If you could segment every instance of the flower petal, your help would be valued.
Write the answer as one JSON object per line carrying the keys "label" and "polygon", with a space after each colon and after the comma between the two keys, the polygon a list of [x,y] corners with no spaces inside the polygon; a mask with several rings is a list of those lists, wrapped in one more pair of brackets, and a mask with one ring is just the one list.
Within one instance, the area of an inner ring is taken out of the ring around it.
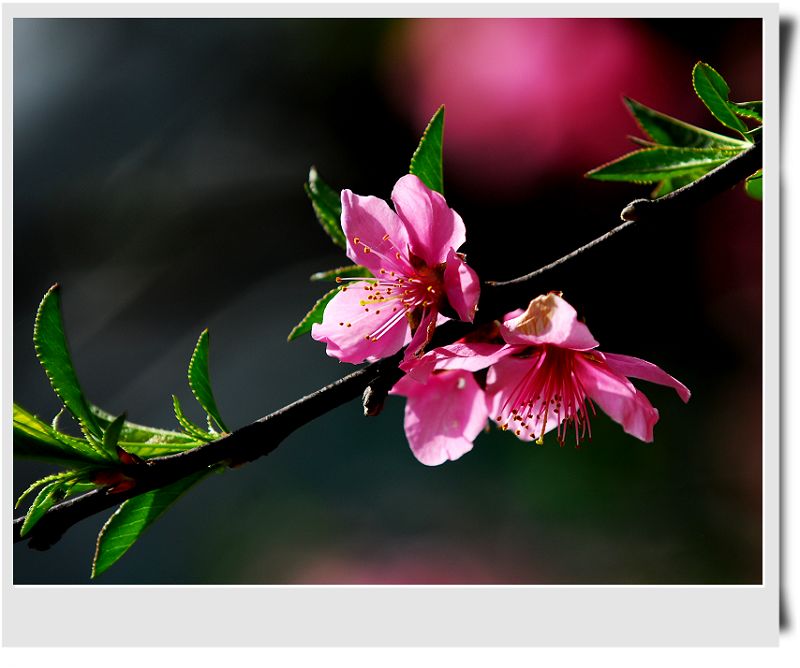
{"label": "flower petal", "polygon": [[513,346],[479,342],[459,342],[436,348],[428,352],[421,358],[402,362],[399,366],[412,378],[420,382],[426,382],[428,377],[434,370],[463,370],[474,372],[487,368],[515,350]]}
{"label": "flower petal", "polygon": [[458,249],[464,242],[466,238],[465,226],[460,216],[448,207],[444,197],[440,194],[428,188],[417,176],[409,174],[398,180],[392,192],[392,198],[398,215],[405,225],[408,235],[412,252],[424,260],[427,265],[432,267],[445,261],[450,248]]}
{"label": "flower petal", "polygon": [[473,322],[480,294],[480,284],[477,274],[466,263],[458,253],[451,247],[448,252],[444,274],[444,286],[447,299],[462,321]]}
{"label": "flower petal", "polygon": [[659,418],[659,414],[643,393],[638,390],[622,375],[617,374],[606,364],[600,361],[591,361],[582,356],[576,356],[574,369],[588,396],[607,414],[622,426],[625,432],[645,442],[651,442],[653,438],[653,428]]}
{"label": "flower petal", "polygon": [[400,350],[410,337],[408,322],[403,309],[395,310],[391,307],[381,308],[374,305],[365,306],[364,301],[370,283],[358,282],[341,289],[326,307],[322,323],[313,324],[311,335],[313,339],[327,343],[327,354],[344,362],[359,363],[366,360],[372,361],[389,356]]}
{"label": "flower petal", "polygon": [[618,374],[651,382],[673,388],[684,402],[688,402],[691,392],[686,386],[654,364],[632,356],[609,353],[602,354],[611,370]]}
{"label": "flower petal", "polygon": [[578,321],[575,309],[556,293],[550,293],[538,297],[531,301],[527,309],[520,315],[504,322],[501,326],[501,334],[507,343],[522,345],[535,345],[548,343],[564,348],[576,350],[588,350],[596,347],[598,343],[591,334],[586,325]]}
{"label": "flower petal", "polygon": [[397,271],[407,276],[412,270],[407,260],[409,239],[405,225],[384,200],[371,196],[359,196],[348,190],[343,190],[341,195],[342,209],[342,225],[347,244],[347,256],[354,262],[368,268],[377,276],[381,268]]}
{"label": "flower petal", "polygon": [[405,412],[405,432],[412,451],[419,461],[430,466],[457,459],[473,447],[473,441],[485,426],[488,416],[482,391],[470,373],[462,371],[449,371],[432,375],[425,385],[406,376],[397,383],[389,393],[408,397]]}
{"label": "flower petal", "polygon": [[[541,417],[548,408],[541,400],[534,402],[529,411],[532,415],[527,428],[514,424],[511,415],[512,409],[516,408],[521,393],[535,397],[539,391],[534,391],[530,384],[533,379],[534,370],[537,365],[537,358],[525,358],[505,357],[490,368],[487,375],[486,396],[490,418],[502,427],[505,426],[522,440],[529,441],[539,437],[557,427],[560,420],[552,410],[547,410],[546,425],[544,430],[541,429]],[[517,434],[517,426],[521,432]]]}

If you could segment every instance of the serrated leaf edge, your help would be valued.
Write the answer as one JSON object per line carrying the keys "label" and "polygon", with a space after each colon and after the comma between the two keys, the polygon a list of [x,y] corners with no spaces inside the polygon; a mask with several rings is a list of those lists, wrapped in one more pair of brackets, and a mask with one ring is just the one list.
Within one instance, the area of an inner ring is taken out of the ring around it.
{"label": "serrated leaf edge", "polygon": [[[209,329],[205,328],[201,333],[196,344],[190,360],[187,373],[190,389],[195,398],[206,413],[207,418],[215,420],[214,421],[222,432],[231,432],[223,421],[214,396],[211,384],[209,364],[210,354],[210,340]],[[193,381],[192,372],[196,365],[198,356],[201,350],[201,346],[205,348],[206,369],[201,369],[201,373],[205,378],[208,385],[209,399],[209,405],[206,405],[201,398]],[[209,422],[210,431],[211,426]]]}

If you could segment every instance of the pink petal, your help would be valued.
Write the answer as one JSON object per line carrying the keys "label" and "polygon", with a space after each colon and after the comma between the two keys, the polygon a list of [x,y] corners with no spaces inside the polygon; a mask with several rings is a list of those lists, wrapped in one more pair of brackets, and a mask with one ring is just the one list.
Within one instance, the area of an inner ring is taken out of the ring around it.
{"label": "pink petal", "polygon": [[405,432],[412,451],[419,461],[430,466],[438,465],[448,460],[454,460],[472,449],[472,443],[485,426],[488,417],[482,391],[470,373],[462,371],[452,371],[432,375],[425,385],[406,376],[394,386],[390,393],[408,397],[405,412]]}
{"label": "pink petal", "polygon": [[562,298],[553,292],[539,297],[531,301],[527,309],[520,315],[501,324],[501,334],[507,343],[521,345],[535,345],[547,343],[575,350],[589,350],[599,345],[584,324],[578,321],[575,309]]}
{"label": "pink petal", "polygon": [[444,275],[444,283],[447,299],[462,321],[473,322],[480,294],[480,284],[477,274],[466,263],[458,253],[451,247],[448,252]]}
{"label": "pink petal", "polygon": [[[486,394],[487,404],[490,418],[501,425],[506,423],[518,397],[519,390],[525,387],[531,379],[531,375],[536,363],[536,358],[524,358],[506,357],[491,367],[487,375]],[[547,422],[543,434],[557,427],[561,420],[550,410],[547,414]],[[534,421],[531,425],[537,438],[542,435],[541,426]],[[539,414],[543,403],[540,401],[531,408],[534,414]],[[518,436],[528,436],[527,431],[517,435],[515,430],[510,423],[508,429]]]}
{"label": "pink petal", "polygon": [[404,224],[392,210],[384,200],[371,196],[360,196],[347,189],[341,192],[342,212],[342,225],[347,243],[347,256],[355,263],[366,267],[377,276],[382,267],[388,271],[395,270],[407,276],[412,270],[407,261],[409,238]]}
{"label": "pink petal", "polygon": [[428,266],[432,267],[445,261],[450,248],[458,249],[464,242],[466,238],[465,226],[460,216],[447,206],[444,196],[426,187],[418,177],[409,174],[398,180],[391,195],[397,212],[406,227],[412,252],[424,260]]}
{"label": "pink petal", "polygon": [[602,353],[610,369],[617,374],[644,380],[673,388],[684,402],[688,402],[691,393],[686,386],[654,364],[632,356],[608,353]]}
{"label": "pink petal", "polygon": [[420,382],[426,382],[428,377],[434,370],[464,370],[474,372],[487,368],[515,350],[512,346],[488,343],[474,342],[457,342],[443,347],[439,347],[427,353],[420,359],[405,361],[399,365],[409,376]]}
{"label": "pink petal", "polygon": [[[363,289],[371,284],[365,282],[351,283],[336,295],[327,306],[323,315],[323,322],[313,325],[311,335],[313,339],[327,343],[327,354],[344,362],[359,363],[366,360],[371,361],[392,355],[403,347],[409,335],[409,326],[403,310],[394,311],[392,307],[381,308],[375,305],[364,306],[362,302],[367,292]],[[397,320],[385,331],[378,335],[383,326],[393,318]],[[366,339],[376,335],[377,341]]]}
{"label": "pink petal", "polygon": [[575,371],[589,397],[607,414],[622,426],[625,432],[645,442],[651,442],[653,438],[653,428],[659,418],[658,412],[651,404],[644,394],[635,388],[624,376],[616,374],[605,363],[590,361],[581,356],[575,356]]}

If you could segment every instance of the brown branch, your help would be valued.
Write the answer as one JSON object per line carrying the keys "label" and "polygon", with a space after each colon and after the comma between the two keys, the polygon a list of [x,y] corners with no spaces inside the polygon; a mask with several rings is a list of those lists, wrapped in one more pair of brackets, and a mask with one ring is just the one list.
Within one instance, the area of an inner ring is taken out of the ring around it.
{"label": "brown branch", "polygon": [[[13,521],[14,543],[28,539],[30,548],[46,549],[58,541],[66,530],[78,522],[140,494],[161,487],[208,468],[222,465],[237,466],[269,454],[293,431],[316,418],[362,394],[365,414],[374,415],[378,413],[389,390],[403,373],[397,368],[403,353],[366,366],[214,442],[173,455],[152,458],[141,464],[120,466],[120,471],[137,481],[135,487],[120,493],[113,493],[107,488],[98,489],[54,505],[25,536],[19,536],[24,517]],[[694,182],[656,200],[637,199],[627,205],[620,214],[624,222],[603,235],[559,259],[511,281],[486,281],[478,318],[483,322],[499,316],[505,289],[517,289],[535,278],[597,246],[637,222],[661,220],[708,199],[733,186],[761,167],[761,144],[755,144],[737,156]],[[436,330],[430,348],[457,340],[469,331],[468,323],[451,321]]]}
{"label": "brown branch", "polygon": [[295,429],[356,397],[379,375],[397,367],[399,360],[396,356],[360,369],[214,442],[176,454],[148,459],[142,464],[120,466],[119,470],[136,481],[136,486],[122,493],[112,493],[108,487],[91,491],[53,506],[25,536],[20,536],[19,532],[24,518],[14,519],[14,543],[28,538],[33,549],[46,549],[56,542],[68,528],[79,521],[140,494],[169,484],[189,475],[217,465],[237,466],[269,454]]}

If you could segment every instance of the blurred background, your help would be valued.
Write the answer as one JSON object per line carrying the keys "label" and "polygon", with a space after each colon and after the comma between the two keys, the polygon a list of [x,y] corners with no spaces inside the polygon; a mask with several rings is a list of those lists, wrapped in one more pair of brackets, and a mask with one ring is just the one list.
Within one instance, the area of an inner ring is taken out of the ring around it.
{"label": "blurred background", "polygon": [[[308,282],[309,274],[344,262],[318,225],[301,187],[312,164],[332,186],[387,198],[407,165],[425,124],[440,104],[447,104],[444,156],[446,197],[467,223],[469,260],[483,278],[507,279],[551,261],[614,226],[624,205],[651,188],[584,180],[582,173],[633,148],[626,134],[641,134],[620,100],[625,94],[668,114],[723,132],[692,92],[690,74],[696,60],[708,61],[728,79],[735,100],[761,99],[761,25],[756,20],[137,20],[14,20],[14,398],[47,420],[60,408],[34,355],[31,336],[37,304],[52,282],[61,282],[66,326],[78,375],[89,399],[136,422],[175,429],[170,394],[178,394],[192,418],[200,419],[184,378],[199,331],[211,327],[211,381],[227,424],[239,427],[351,371],[309,338],[286,344],[288,332],[328,286]],[[427,583],[634,584],[759,583],[761,573],[761,207],[737,188],[670,224],[632,230],[543,278],[540,291],[560,290],[584,317],[603,350],[642,356],[687,383],[694,395],[686,406],[667,388],[638,383],[661,413],[653,444],[640,443],[603,415],[593,421],[593,442],[559,448],[553,436],[538,448],[496,431],[482,435],[464,458],[432,469],[417,463],[406,444],[402,427],[403,399],[391,398],[380,417],[365,419],[355,401],[300,429],[267,458],[209,479],[183,497],[98,583],[166,584]],[[48,553],[14,546],[14,583],[88,583],[95,537],[106,516],[96,516],[75,527]],[[14,466],[14,495],[51,468],[18,459]]]}

